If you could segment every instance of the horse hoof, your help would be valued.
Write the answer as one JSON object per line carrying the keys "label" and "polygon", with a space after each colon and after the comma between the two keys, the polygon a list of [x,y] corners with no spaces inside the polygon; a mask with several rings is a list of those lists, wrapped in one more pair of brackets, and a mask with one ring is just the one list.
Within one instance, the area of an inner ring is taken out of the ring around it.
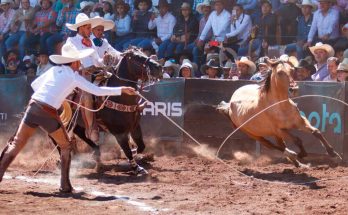
{"label": "horse hoof", "polygon": [[143,175],[147,175],[148,173],[149,172],[142,167],[138,165],[135,167],[133,167],[133,171],[134,175],[138,175],[139,174]]}
{"label": "horse hoof", "polygon": [[72,193],[73,189],[73,187],[71,186],[69,186],[65,188],[60,187],[62,188],[59,188],[59,192],[64,193]]}

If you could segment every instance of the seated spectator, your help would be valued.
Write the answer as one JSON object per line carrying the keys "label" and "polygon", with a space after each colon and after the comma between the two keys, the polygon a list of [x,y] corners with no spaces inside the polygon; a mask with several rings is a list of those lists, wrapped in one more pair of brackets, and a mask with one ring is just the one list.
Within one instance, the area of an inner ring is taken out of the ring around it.
{"label": "seated spectator", "polygon": [[[198,4],[197,7],[197,12],[199,12],[202,16],[199,23],[199,32],[197,37],[195,41],[190,44],[186,47],[186,50],[192,52],[193,58],[193,62],[197,64],[197,65],[201,65],[204,61],[203,52],[202,47],[197,46],[199,39],[204,28],[208,20],[209,16],[211,12],[211,7],[210,0],[204,0],[203,2]],[[203,43],[205,43],[211,40],[212,36],[212,30],[210,29],[207,34]],[[196,78],[201,76],[198,69],[198,74],[196,74]]]}
{"label": "seated spectator", "polygon": [[230,79],[229,74],[230,76],[230,71],[232,67],[236,67],[236,64],[234,63],[230,60],[228,60],[222,68],[223,73],[221,77],[221,79]]}
{"label": "seated spectator", "polygon": [[337,68],[340,62],[339,62],[338,58],[334,57],[330,57],[329,59],[328,57],[327,64],[327,69],[329,73],[329,75],[322,80],[324,81],[333,82],[337,82]]}
{"label": "seated spectator", "polygon": [[278,10],[277,9],[275,13],[278,17],[280,28],[281,44],[283,45],[292,43],[296,41],[297,28],[297,18],[301,15],[301,11],[297,5],[296,6],[297,0],[287,0],[283,5],[282,3]]}
{"label": "seated spectator", "polygon": [[130,9],[129,5],[125,3],[121,0],[116,1],[115,10],[116,8],[115,16],[116,14],[115,20],[115,24],[116,38],[115,47],[118,51],[122,51],[123,49],[123,45],[127,42],[133,38],[131,32],[131,18],[128,14],[128,13]]}
{"label": "seated spectator", "polygon": [[339,65],[337,69],[337,78],[338,82],[343,82],[348,81],[348,58],[345,58]]}
{"label": "seated spectator", "polygon": [[93,10],[93,8],[95,4],[93,1],[82,1],[80,4],[80,11],[81,13],[85,13],[88,17],[91,17],[91,14]]}
{"label": "seated spectator", "polygon": [[29,32],[33,24],[33,20],[35,13],[34,9],[31,6],[30,8],[30,4],[29,0],[21,0],[21,8],[17,9],[13,19],[11,23],[9,36],[5,42],[6,49],[9,50],[17,48],[17,43],[20,56],[20,58],[23,58],[25,53],[24,50],[26,44],[25,42],[26,32]]}
{"label": "seated spectator", "polygon": [[1,0],[0,5],[2,12],[0,15],[0,58],[4,55],[6,51],[5,42],[9,35],[10,31],[11,23],[15,15],[15,9],[14,11],[11,7],[11,4],[14,2],[11,0]]}
{"label": "seated spectator", "polygon": [[228,34],[227,32],[224,43],[229,45],[227,46],[231,47],[235,52],[238,52],[239,47],[242,46],[247,46],[247,41],[252,27],[252,23],[251,19],[249,15],[244,13],[244,10],[242,6],[237,4],[238,5],[235,5],[232,12],[231,21],[231,30]]}
{"label": "seated spectator", "polygon": [[174,78],[178,77],[179,67],[179,65],[175,63],[176,62],[172,59],[166,61],[162,68],[163,68],[163,78]]}
{"label": "seated spectator", "polygon": [[[263,50],[263,52],[267,52],[269,46],[272,46],[276,44],[276,25],[277,27],[276,17],[272,12],[272,6],[269,0],[262,0],[261,4],[261,8],[262,14],[261,18],[256,21],[256,28],[253,29],[257,29],[259,30],[253,33],[255,34],[256,32],[256,38],[249,41],[249,45],[245,47],[241,47],[238,52],[239,57],[240,56],[251,56],[249,57],[259,56],[266,53],[261,53]],[[252,53],[255,52],[255,54]]]}
{"label": "seated spectator", "polygon": [[42,49],[49,49],[48,46],[52,46],[50,43],[47,47],[47,39],[53,35],[57,30],[55,23],[57,18],[57,14],[52,8],[52,1],[48,0],[41,0],[41,9],[35,15],[34,19],[34,23],[31,25],[30,34],[26,34],[20,42],[19,46],[20,55],[21,57],[25,55],[26,50],[28,50],[33,54],[37,44],[39,44]]}
{"label": "seated spectator", "polygon": [[104,0],[102,1],[103,3],[103,13],[104,13],[103,17],[104,19],[114,21],[115,17],[113,8],[114,2],[113,0]]}
{"label": "seated spectator", "polygon": [[240,5],[245,10],[247,14],[251,14],[255,12],[258,8],[259,4],[258,6],[258,0],[237,0],[237,5]]}
{"label": "seated spectator", "polygon": [[264,80],[267,76],[270,69],[266,61],[267,58],[268,60],[268,57],[260,57],[257,63],[257,67],[258,71],[249,79],[255,81],[260,81]]}
{"label": "seated spectator", "polygon": [[179,77],[188,78],[193,78],[194,76],[194,71],[193,66],[190,60],[186,59],[184,59],[182,65],[180,67],[179,73]]}
{"label": "seated spectator", "polygon": [[319,42],[315,46],[311,47],[310,48],[311,53],[313,54],[316,62],[315,66],[316,70],[315,74],[312,75],[312,79],[315,81],[323,81],[329,74],[328,70],[327,69],[327,60],[329,57],[333,57],[335,52],[334,51],[332,47],[330,45]]}
{"label": "seated spectator", "polygon": [[297,22],[298,20],[297,29],[296,43],[292,43],[286,46],[285,54],[289,54],[295,51],[298,59],[302,59],[305,57],[304,55],[307,47],[304,48],[305,43],[306,43],[313,19],[313,13],[316,9],[316,5],[310,0],[303,0],[302,4],[298,6],[300,6],[301,7],[302,15],[298,17]]}
{"label": "seated spectator", "polygon": [[[339,13],[338,11],[333,9],[331,5],[331,0],[319,0],[319,10],[318,10],[314,13],[313,20],[310,31],[308,35],[307,43],[304,45],[307,47],[314,43],[318,41],[329,44],[333,44],[336,39],[338,38],[339,34]],[[316,33],[318,35],[318,39],[315,38]]]}
{"label": "seated spectator", "polygon": [[200,77],[202,78],[217,79],[221,76],[222,72],[219,61],[215,59],[210,59],[206,64],[201,67],[202,74],[206,74]]}
{"label": "seated spectator", "polygon": [[313,65],[309,64],[307,60],[303,59],[301,59],[298,66],[295,67],[294,80],[297,81],[312,81],[311,75],[315,73],[315,68]]}
{"label": "seated spectator", "polygon": [[157,29],[157,37],[154,38],[153,43],[152,42],[152,40],[148,40],[146,46],[148,46],[152,44],[154,48],[159,50],[158,51],[157,55],[160,60],[165,57],[165,52],[170,42],[170,40],[169,40],[173,34],[174,27],[176,23],[176,19],[169,11],[169,5],[166,0],[160,0],[159,3],[159,16],[156,17],[155,14],[152,15],[148,24],[148,27],[150,30]]}
{"label": "seated spectator", "polygon": [[65,24],[67,23],[74,24],[75,22],[76,17],[79,12],[79,10],[75,7],[74,2],[74,0],[62,0],[63,5],[64,3],[64,8],[59,11],[56,21],[57,26],[62,28],[62,30],[61,31],[54,34],[48,38],[47,37],[46,43],[49,54],[50,55],[54,53],[55,53],[55,51],[56,45],[66,40],[68,36],[73,36],[76,34],[67,28]]}
{"label": "seated spectator", "polygon": [[242,58],[238,61],[236,61],[236,62],[240,76],[239,74],[239,80],[250,80],[254,73],[255,73],[256,69],[256,65],[250,60],[246,57],[240,57]]}
{"label": "seated spectator", "polygon": [[25,73],[21,70],[20,70],[19,64],[20,66],[20,60],[17,52],[13,50],[9,50],[3,57],[3,64],[5,68],[5,70],[4,74],[23,74]]}
{"label": "seated spectator", "polygon": [[[148,39],[152,37],[151,36],[152,34],[148,28],[148,24],[153,13],[149,12],[149,9],[152,5],[151,0],[139,0],[136,4],[134,14],[132,18],[132,28],[134,35],[133,35],[135,39],[133,39],[123,45],[123,50],[127,49],[130,45],[139,47],[144,48],[149,48],[152,44],[148,45]],[[145,46],[147,45],[148,47]]]}
{"label": "seated spectator", "polygon": [[184,51],[183,50],[187,48],[188,45],[194,41],[198,32],[198,24],[195,17],[194,16],[191,11],[191,6],[187,3],[183,3],[181,7],[181,14],[178,18],[174,28],[173,36],[169,39],[169,43],[166,50],[165,51],[165,57],[169,57],[174,55],[175,51],[175,54],[179,54]]}
{"label": "seated spectator", "polygon": [[37,61],[38,59],[38,64],[36,72],[36,76],[40,76],[41,75],[51,68],[53,65],[49,62],[49,58],[47,50],[41,48],[38,54]]}
{"label": "seated spectator", "polygon": [[215,10],[210,14],[205,26],[200,35],[199,40],[197,43],[197,46],[202,49],[205,43],[206,37],[207,37],[210,30],[212,30],[213,34],[213,39],[219,42],[223,42],[228,31],[230,23],[231,14],[227,11],[224,8],[224,1],[220,0],[213,0]]}
{"label": "seated spectator", "polygon": [[36,73],[37,66],[33,61],[32,57],[28,55],[26,55],[23,59],[19,66],[20,70],[24,72],[23,73],[30,77],[35,77]]}

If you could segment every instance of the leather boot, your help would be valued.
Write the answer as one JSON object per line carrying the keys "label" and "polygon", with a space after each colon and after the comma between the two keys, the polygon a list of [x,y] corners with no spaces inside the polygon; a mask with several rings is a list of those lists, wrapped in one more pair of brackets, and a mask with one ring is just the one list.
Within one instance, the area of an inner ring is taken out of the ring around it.
{"label": "leather boot", "polygon": [[31,137],[35,130],[35,128],[32,128],[22,122],[19,127],[17,131],[15,136],[11,137],[6,146],[3,150],[0,157],[0,181],[1,183],[4,174],[8,167],[18,154],[25,145],[30,137]]}
{"label": "leather boot", "polygon": [[71,145],[66,134],[65,130],[62,130],[65,128],[61,128],[56,131],[52,133],[50,133],[50,136],[54,139],[61,149],[61,157],[60,155],[61,161],[61,179],[60,192],[68,193],[72,192],[73,189],[70,182],[69,175],[71,159]]}

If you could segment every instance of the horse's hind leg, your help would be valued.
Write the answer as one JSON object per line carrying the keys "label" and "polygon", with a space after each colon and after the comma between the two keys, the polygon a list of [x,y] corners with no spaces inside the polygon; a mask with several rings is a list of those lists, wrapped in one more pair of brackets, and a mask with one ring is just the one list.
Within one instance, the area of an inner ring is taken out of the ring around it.
{"label": "horse's hind leg", "polygon": [[292,134],[288,131],[284,129],[280,129],[279,133],[281,136],[282,141],[285,140],[289,140],[297,146],[300,150],[300,152],[297,156],[300,158],[306,157],[307,155],[307,153],[303,145],[302,140],[298,137]]}
{"label": "horse's hind leg", "polygon": [[318,138],[323,146],[326,150],[328,154],[332,157],[337,157],[342,160],[342,158],[333,148],[328,142],[322,134],[318,129],[310,125],[309,121],[306,118],[302,117],[303,121],[303,123],[302,127],[297,128],[304,131],[310,132],[317,138]]}
{"label": "horse's hind leg", "polygon": [[137,164],[133,156],[131,149],[129,145],[129,137],[127,133],[122,133],[124,134],[114,134],[114,135],[116,138],[123,151],[128,159],[130,163],[134,173],[137,174],[141,173],[142,174],[146,174],[147,172],[144,168]]}
{"label": "horse's hind leg", "polygon": [[131,132],[131,136],[135,143],[136,143],[137,147],[137,153],[141,153],[143,152],[145,148],[145,144],[143,140],[142,130],[141,129],[140,124],[138,124],[134,130],[134,131]]}

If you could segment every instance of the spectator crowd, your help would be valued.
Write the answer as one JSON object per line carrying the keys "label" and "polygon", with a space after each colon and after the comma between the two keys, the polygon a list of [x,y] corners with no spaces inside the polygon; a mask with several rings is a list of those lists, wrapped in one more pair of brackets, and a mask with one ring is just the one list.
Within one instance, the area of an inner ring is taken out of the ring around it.
{"label": "spectator crowd", "polygon": [[83,13],[90,18],[101,17],[114,24],[104,32],[103,37],[94,35],[90,36],[95,46],[102,46],[104,39],[117,51],[122,52],[130,46],[138,46],[150,57],[159,61],[163,66],[163,78],[211,78],[259,81],[266,77],[268,69],[266,58],[278,57],[284,54],[296,57],[298,61],[295,66],[294,79],[300,81],[346,81],[348,76],[348,0],[342,0],[150,0],[5,0],[1,0],[0,27],[0,74],[24,74],[32,76],[40,76],[52,66],[48,56],[52,54],[59,54],[63,44],[76,36],[77,31],[71,28],[77,21],[78,14]]}

